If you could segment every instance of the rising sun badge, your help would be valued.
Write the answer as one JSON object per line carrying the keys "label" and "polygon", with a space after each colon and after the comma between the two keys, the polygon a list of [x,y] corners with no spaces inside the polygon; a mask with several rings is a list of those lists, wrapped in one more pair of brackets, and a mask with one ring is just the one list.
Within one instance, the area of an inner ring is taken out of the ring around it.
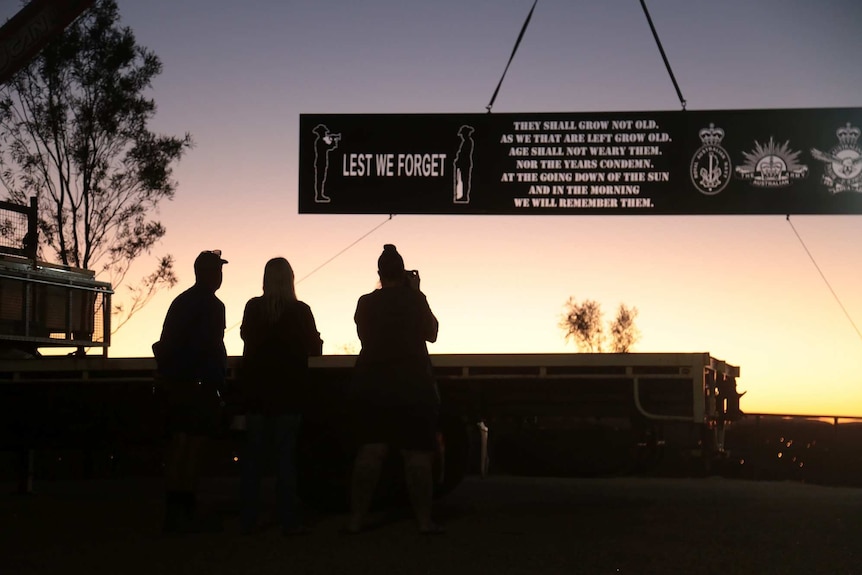
{"label": "rising sun badge", "polygon": [[862,192],[862,149],[856,144],[862,132],[858,127],[853,126],[849,123],[835,131],[839,143],[829,151],[825,153],[813,147],[811,151],[813,157],[825,163],[824,175],[822,181],[833,194],[847,191]]}
{"label": "rising sun badge", "polygon": [[792,181],[804,178],[808,172],[808,167],[798,163],[798,158],[802,151],[790,151],[789,140],[777,146],[771,136],[766,146],[755,141],[755,148],[750,153],[742,152],[746,162],[735,169],[737,176],[757,187],[772,188],[788,186]]}
{"label": "rising sun badge", "polygon": [[727,152],[720,146],[725,134],[724,130],[711,124],[708,128],[703,128],[698,132],[703,145],[695,152],[690,165],[690,174],[693,185],[702,193],[708,195],[715,195],[722,191],[729,181],[731,174],[731,161]]}

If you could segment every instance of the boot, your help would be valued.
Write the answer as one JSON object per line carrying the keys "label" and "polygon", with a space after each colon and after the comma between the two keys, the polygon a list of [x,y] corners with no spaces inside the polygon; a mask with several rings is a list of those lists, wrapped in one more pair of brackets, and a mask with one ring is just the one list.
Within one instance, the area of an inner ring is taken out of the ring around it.
{"label": "boot", "polygon": [[163,533],[175,533],[180,531],[181,527],[185,522],[187,512],[183,503],[182,492],[174,491],[167,491],[165,495],[165,513],[163,529]]}
{"label": "boot", "polygon": [[198,510],[197,499],[194,492],[179,492],[179,497],[180,507],[182,511],[177,531],[183,533],[214,533],[223,531],[223,526],[220,520],[216,517],[202,517]]}

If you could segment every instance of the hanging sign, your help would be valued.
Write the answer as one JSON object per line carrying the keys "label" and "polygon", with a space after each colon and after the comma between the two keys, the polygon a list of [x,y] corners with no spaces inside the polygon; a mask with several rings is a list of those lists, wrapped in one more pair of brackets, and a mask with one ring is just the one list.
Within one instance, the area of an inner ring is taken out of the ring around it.
{"label": "hanging sign", "polygon": [[491,215],[636,214],[862,214],[862,109],[856,108],[593,113],[300,115],[299,213],[347,214],[487,214]]}

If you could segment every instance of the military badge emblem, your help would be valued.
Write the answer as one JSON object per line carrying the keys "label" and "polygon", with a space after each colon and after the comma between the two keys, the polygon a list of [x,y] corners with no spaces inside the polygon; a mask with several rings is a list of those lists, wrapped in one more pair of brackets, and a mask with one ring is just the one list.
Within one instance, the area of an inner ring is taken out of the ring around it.
{"label": "military badge emblem", "polygon": [[862,132],[858,127],[852,126],[849,122],[844,126],[835,131],[839,143],[828,152],[823,152],[815,148],[811,148],[811,153],[814,158],[826,164],[822,181],[833,194],[847,191],[862,192],[862,151],[857,143]]}
{"label": "military badge emblem", "polygon": [[750,182],[753,186],[765,188],[775,188],[788,186],[791,182],[805,177],[808,172],[808,167],[799,163],[798,158],[801,152],[790,150],[789,140],[778,146],[770,136],[769,142],[763,145],[756,141],[754,150],[750,152],[742,152],[746,162],[735,169],[736,174],[740,179]]}
{"label": "military badge emblem", "polygon": [[706,195],[716,195],[725,188],[731,177],[731,161],[727,152],[720,145],[725,135],[724,130],[715,126],[711,123],[708,128],[703,128],[698,132],[703,145],[696,151],[691,161],[690,170],[691,181],[697,190]]}

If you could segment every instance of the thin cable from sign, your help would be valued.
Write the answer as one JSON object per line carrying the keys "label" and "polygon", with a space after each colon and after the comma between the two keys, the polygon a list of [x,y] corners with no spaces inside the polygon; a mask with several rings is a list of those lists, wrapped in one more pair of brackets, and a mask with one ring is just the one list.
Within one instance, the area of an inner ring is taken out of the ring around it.
{"label": "thin cable from sign", "polygon": [[[390,214],[388,218],[358,238],[307,274],[295,282],[297,285],[327,265],[354,246],[381,227],[393,219],[395,214]],[[225,332],[229,332],[239,326],[241,321],[232,325],[225,330]]]}
{"label": "thin cable from sign", "polygon": [[534,0],[534,3],[530,10],[519,34],[509,59],[501,77],[489,103],[486,107],[488,113],[490,113],[509,67],[513,59],[530,21],[538,0]]}
{"label": "thin cable from sign", "polygon": [[645,0],[641,0],[640,2],[662,58],[668,72],[681,104],[683,112],[686,110],[686,100],[684,99],[680,88],[675,77],[655,27],[648,11]]}
{"label": "thin cable from sign", "polygon": [[304,276],[296,281],[297,285],[312,275],[344,253],[351,248],[378,229],[387,223],[393,218],[395,214],[390,214],[388,218],[370,230],[347,246]]}
{"label": "thin cable from sign", "polygon": [[862,340],[862,333],[855,323],[828,280],[805,243],[793,224],[790,219],[790,215],[786,215],[786,220],[796,236],[799,240],[810,259],[845,315],[861,340]]}
{"label": "thin cable from sign", "polygon": [[[785,216],[788,223],[820,275],[860,339],[862,341],[862,333],[855,323],[839,297],[833,288],[793,224],[790,220],[790,215]],[[649,25],[657,44],[659,50],[679,99],[684,112],[686,108],[686,101],[676,80],[667,57],[648,11],[645,0],[641,0],[641,5]]]}

